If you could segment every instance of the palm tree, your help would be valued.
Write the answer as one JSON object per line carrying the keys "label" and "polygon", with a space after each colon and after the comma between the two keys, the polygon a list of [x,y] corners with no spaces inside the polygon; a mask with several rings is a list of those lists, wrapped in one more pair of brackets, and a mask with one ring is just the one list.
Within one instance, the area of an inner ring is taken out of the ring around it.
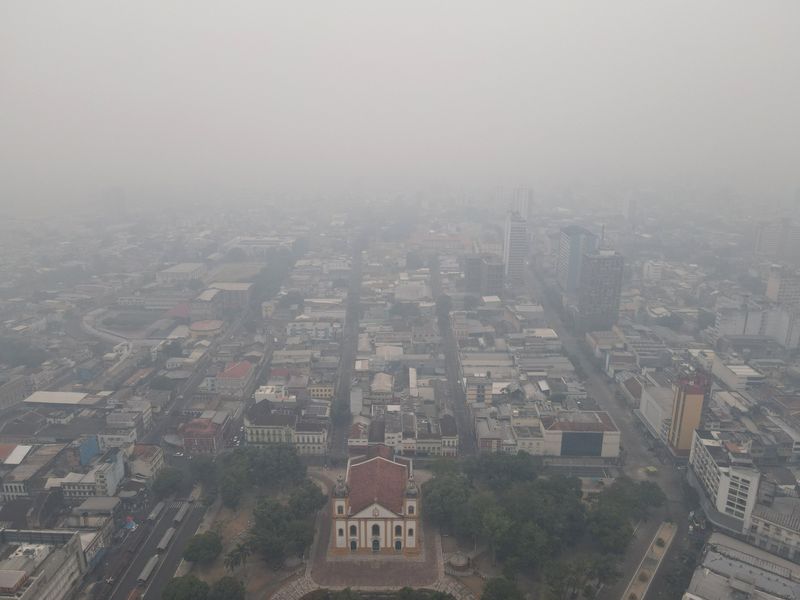
{"label": "palm tree", "polygon": [[246,575],[246,566],[247,560],[252,553],[252,546],[248,543],[244,543],[238,542],[234,548],[227,553],[224,560],[224,564],[226,569],[232,572],[240,566],[245,567],[245,577]]}

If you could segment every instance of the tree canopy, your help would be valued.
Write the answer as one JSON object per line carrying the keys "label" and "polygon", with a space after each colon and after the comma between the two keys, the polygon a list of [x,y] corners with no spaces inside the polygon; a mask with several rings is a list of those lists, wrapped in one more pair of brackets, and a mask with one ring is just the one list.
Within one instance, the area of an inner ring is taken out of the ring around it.
{"label": "tree canopy", "polygon": [[503,577],[498,577],[487,580],[480,600],[523,600],[524,596],[513,581]]}
{"label": "tree canopy", "polygon": [[161,596],[161,600],[206,600],[208,596],[209,588],[208,584],[193,575],[188,575],[181,577],[176,577],[169,581],[163,590]]}
{"label": "tree canopy", "polygon": [[231,576],[224,576],[213,584],[208,591],[207,600],[245,600],[245,587],[243,582]]}
{"label": "tree canopy", "polygon": [[[456,468],[436,468],[434,477],[422,486],[422,501],[426,517],[446,531],[457,536],[486,544],[493,558],[502,565],[504,574],[511,577],[521,572],[540,576],[567,552],[580,544],[590,550],[590,557],[580,565],[591,577],[578,580],[579,588],[611,576],[614,559],[626,549],[632,535],[634,521],[646,518],[650,510],[664,505],[665,496],[654,482],[635,482],[622,476],[588,504],[582,498],[580,480],[556,475],[541,476],[538,460],[522,453],[512,456],[503,454],[483,455],[461,461]],[[611,566],[603,562],[596,562],[594,558],[611,560]]]}
{"label": "tree canopy", "polygon": [[154,481],[152,490],[156,497],[163,498],[181,490],[185,482],[183,472],[176,468],[172,467],[165,467],[159,472]]}
{"label": "tree canopy", "polygon": [[210,564],[222,551],[222,542],[221,537],[217,532],[211,531],[194,535],[190,540],[184,552],[183,556],[186,560],[202,564]]}
{"label": "tree canopy", "polygon": [[248,545],[262,557],[273,568],[279,568],[288,557],[301,555],[312,542],[314,535],[314,520],[316,512],[323,507],[327,499],[318,486],[309,480],[304,480],[291,491],[287,502],[283,503],[273,498],[260,498],[253,514],[254,523],[251,529]]}
{"label": "tree canopy", "polygon": [[263,448],[247,447],[236,449],[219,457],[217,467],[217,480],[223,502],[228,507],[235,508],[246,490],[252,486],[280,486],[299,483],[305,479],[306,469],[293,447],[286,445],[275,445]]}
{"label": "tree canopy", "polygon": [[36,347],[25,341],[6,336],[0,336],[0,363],[9,365],[13,367],[18,366],[25,366],[31,368],[39,367],[48,357],[48,353],[43,349]]}

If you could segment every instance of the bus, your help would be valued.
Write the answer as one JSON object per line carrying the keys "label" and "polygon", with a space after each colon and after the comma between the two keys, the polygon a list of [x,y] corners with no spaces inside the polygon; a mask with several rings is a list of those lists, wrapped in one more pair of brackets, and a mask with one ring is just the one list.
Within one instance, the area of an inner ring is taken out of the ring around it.
{"label": "bus", "polygon": [[175,528],[171,527],[164,533],[161,539],[156,548],[157,553],[162,553],[169,545],[176,532]]}
{"label": "bus", "polygon": [[156,521],[165,507],[165,502],[161,501],[154,506],[147,519],[148,521],[152,522]]}
{"label": "bus", "polygon": [[152,575],[157,565],[159,559],[158,555],[153,555],[148,561],[137,579],[137,584],[140,586],[144,586]]}
{"label": "bus", "polygon": [[173,521],[176,525],[180,524],[185,517],[188,512],[190,505],[186,503],[182,503],[182,504],[175,516]]}

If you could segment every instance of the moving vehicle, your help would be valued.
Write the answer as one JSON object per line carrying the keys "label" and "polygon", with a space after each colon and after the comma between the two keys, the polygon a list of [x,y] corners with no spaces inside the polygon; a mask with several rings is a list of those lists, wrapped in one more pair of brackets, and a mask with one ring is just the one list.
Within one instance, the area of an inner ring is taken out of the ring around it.
{"label": "moving vehicle", "polygon": [[148,516],[147,520],[151,522],[156,521],[165,507],[165,503],[162,501],[156,504]]}
{"label": "moving vehicle", "polygon": [[144,586],[152,575],[157,565],[159,557],[158,555],[153,555],[148,561],[137,579],[137,584],[140,586]]}
{"label": "moving vehicle", "polygon": [[186,503],[183,503],[173,519],[173,523],[176,525],[180,524],[185,517],[188,512],[190,505]]}
{"label": "moving vehicle", "polygon": [[175,528],[171,527],[164,533],[156,548],[157,553],[161,553],[166,550],[173,538],[176,532]]}

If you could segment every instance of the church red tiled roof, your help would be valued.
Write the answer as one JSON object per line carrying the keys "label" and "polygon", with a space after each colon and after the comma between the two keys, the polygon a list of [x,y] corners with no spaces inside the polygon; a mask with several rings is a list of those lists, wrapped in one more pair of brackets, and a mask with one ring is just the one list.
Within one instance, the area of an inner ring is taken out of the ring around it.
{"label": "church red tiled roof", "polygon": [[408,467],[403,464],[379,456],[357,464],[351,464],[348,474],[348,482],[350,490],[350,506],[352,514],[356,514],[376,502],[394,513],[401,514],[403,509],[403,502],[406,485],[408,478]]}

